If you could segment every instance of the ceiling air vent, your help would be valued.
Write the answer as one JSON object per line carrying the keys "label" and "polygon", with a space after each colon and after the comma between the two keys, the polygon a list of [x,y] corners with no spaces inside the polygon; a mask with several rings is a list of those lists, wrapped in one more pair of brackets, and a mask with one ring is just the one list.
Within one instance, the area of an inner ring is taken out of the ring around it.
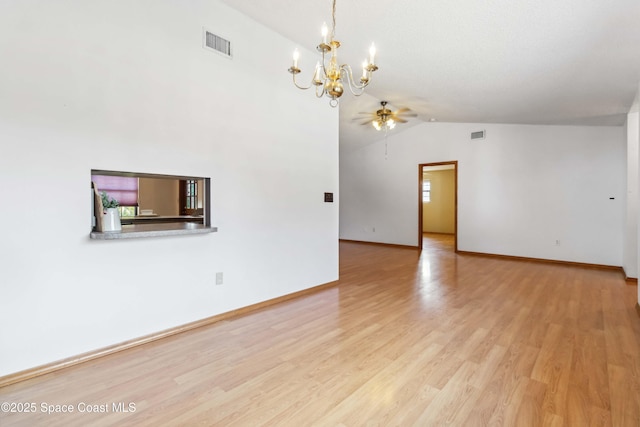
{"label": "ceiling air vent", "polygon": [[481,131],[472,132],[471,134],[471,140],[480,139],[485,139],[485,130],[483,130]]}
{"label": "ceiling air vent", "polygon": [[203,28],[203,47],[206,49],[212,50],[228,58],[232,58],[231,51],[231,43],[230,41],[207,30]]}

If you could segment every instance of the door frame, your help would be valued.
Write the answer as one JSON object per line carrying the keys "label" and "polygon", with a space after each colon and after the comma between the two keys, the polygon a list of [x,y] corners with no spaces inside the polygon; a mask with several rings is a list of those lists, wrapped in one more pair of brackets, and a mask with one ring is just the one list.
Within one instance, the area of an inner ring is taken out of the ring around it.
{"label": "door frame", "polygon": [[458,254],[458,163],[457,159],[452,161],[449,161],[419,164],[418,171],[419,178],[418,179],[418,230],[419,234],[418,239],[418,247],[421,251],[423,247],[423,205],[422,198],[423,176],[423,171],[424,167],[448,165],[453,165],[454,175],[454,251]]}

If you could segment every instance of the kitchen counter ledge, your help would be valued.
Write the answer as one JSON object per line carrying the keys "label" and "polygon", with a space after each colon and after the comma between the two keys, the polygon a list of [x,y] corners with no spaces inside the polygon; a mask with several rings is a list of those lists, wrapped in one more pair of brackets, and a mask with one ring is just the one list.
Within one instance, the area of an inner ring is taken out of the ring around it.
{"label": "kitchen counter ledge", "polygon": [[122,225],[122,231],[110,232],[90,232],[90,239],[101,240],[111,240],[140,238],[159,237],[181,235],[204,234],[217,232],[217,227],[209,227],[202,224],[190,223],[160,223],[156,224],[144,224]]}

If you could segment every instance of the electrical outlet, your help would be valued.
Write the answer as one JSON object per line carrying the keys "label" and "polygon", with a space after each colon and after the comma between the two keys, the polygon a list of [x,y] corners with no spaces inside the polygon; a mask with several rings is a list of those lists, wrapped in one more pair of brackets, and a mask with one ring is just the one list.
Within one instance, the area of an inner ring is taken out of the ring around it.
{"label": "electrical outlet", "polygon": [[556,246],[560,246],[560,240],[555,240],[555,244]]}
{"label": "electrical outlet", "polygon": [[223,273],[221,272],[217,272],[216,275],[216,285],[222,285],[223,283]]}

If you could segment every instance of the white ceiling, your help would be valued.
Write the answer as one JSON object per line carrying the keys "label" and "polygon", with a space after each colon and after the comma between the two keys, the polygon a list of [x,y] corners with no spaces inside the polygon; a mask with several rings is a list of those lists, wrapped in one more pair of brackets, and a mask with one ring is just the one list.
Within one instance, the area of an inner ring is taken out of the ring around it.
{"label": "white ceiling", "polygon": [[[640,0],[410,0],[391,2],[387,0],[337,0],[336,37],[342,44],[339,53],[340,62],[350,64],[356,73],[367,54],[371,41],[375,42],[378,51],[376,62],[380,68],[375,74],[365,96],[356,98],[347,92],[340,101],[340,145],[346,142],[356,144],[381,138],[371,126],[360,126],[352,121],[359,111],[376,111],[380,100],[387,100],[391,108],[409,107],[419,115],[407,124],[397,126],[393,133],[435,117],[439,122],[462,122],[540,124],[622,125],[634,99],[640,79]],[[291,45],[314,51],[320,39],[320,28],[323,22],[331,23],[331,0],[222,0],[227,4],[291,40]],[[303,50],[301,61],[302,77],[309,81],[316,59]],[[290,78],[286,70],[290,65],[291,52],[274,52],[274,56],[283,58],[283,73]],[[300,91],[300,96],[313,97],[312,93]]]}

